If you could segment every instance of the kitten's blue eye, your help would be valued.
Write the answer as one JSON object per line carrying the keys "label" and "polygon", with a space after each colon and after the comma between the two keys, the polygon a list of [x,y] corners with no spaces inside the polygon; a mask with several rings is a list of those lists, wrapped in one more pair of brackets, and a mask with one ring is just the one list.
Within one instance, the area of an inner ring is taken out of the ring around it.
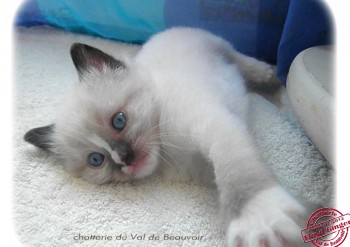
{"label": "kitten's blue eye", "polygon": [[91,153],[89,156],[89,164],[92,166],[97,167],[102,165],[104,160],[104,155],[100,153]]}
{"label": "kitten's blue eye", "polygon": [[113,116],[112,121],[112,125],[116,130],[121,131],[125,128],[126,124],[126,118],[124,113],[123,112],[119,112]]}

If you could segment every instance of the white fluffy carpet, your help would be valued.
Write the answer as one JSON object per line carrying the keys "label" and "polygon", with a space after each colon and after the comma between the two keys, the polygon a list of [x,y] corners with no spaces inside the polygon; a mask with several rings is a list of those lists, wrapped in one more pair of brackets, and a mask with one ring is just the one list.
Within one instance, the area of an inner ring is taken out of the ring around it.
{"label": "white fluffy carpet", "polygon": [[[99,47],[109,47],[118,58],[127,59],[128,55],[137,51],[137,47],[132,47],[100,39],[69,33],[46,27],[37,28],[17,28],[14,33],[16,41],[15,50],[15,115],[14,200],[15,222],[20,239],[27,246],[177,246],[223,246],[224,238],[217,216],[216,193],[211,189],[184,183],[166,182],[157,177],[130,184],[121,185],[115,184],[99,186],[89,184],[64,172],[59,161],[23,141],[24,133],[34,127],[50,124],[55,115],[55,111],[65,94],[77,80],[77,75],[69,55],[70,45],[74,42],[83,42]],[[301,196],[312,202],[329,205],[333,199],[333,171],[299,127],[288,105],[278,108],[258,95],[252,95],[253,102],[251,115],[253,120],[252,129],[263,157],[284,186],[294,194]],[[203,236],[201,240],[163,240],[166,234],[174,236]],[[131,238],[137,234],[146,238],[137,241]],[[152,235],[161,239],[151,240]],[[119,241],[118,236],[128,238]]]}

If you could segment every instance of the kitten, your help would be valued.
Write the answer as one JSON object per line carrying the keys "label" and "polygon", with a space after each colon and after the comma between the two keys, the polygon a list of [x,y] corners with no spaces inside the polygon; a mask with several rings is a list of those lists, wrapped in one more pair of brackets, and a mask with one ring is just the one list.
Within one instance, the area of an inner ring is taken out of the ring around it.
{"label": "kitten", "polygon": [[[249,102],[246,91],[245,80],[261,83],[267,83],[273,74],[269,65],[239,53],[222,39],[199,29],[183,28],[174,28],[154,36],[147,42],[128,65],[97,49],[83,44],[73,44],[71,48],[71,56],[80,80],[64,104],[54,124],[30,130],[25,136],[25,140],[39,147],[52,152],[60,157],[68,171],[93,183],[99,184],[115,181],[126,181],[143,178],[155,172],[158,167],[168,167],[167,163],[184,175],[191,177],[199,177],[210,182],[212,173],[218,189],[222,215],[227,232],[227,246],[233,247],[244,246],[293,246],[290,244],[300,244],[299,232],[301,228],[296,222],[301,217],[305,216],[305,208],[282,189],[268,169],[262,164],[246,126],[247,110]],[[208,172],[208,163],[214,173]]]}

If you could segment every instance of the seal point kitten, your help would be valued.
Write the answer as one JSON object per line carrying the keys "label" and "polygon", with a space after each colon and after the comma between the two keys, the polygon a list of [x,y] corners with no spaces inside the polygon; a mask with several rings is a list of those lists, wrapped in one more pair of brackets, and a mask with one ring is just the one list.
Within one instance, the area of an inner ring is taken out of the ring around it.
{"label": "seal point kitten", "polygon": [[300,228],[297,219],[305,219],[306,208],[287,193],[277,182],[267,167],[262,163],[246,125],[247,112],[249,101],[246,90],[246,80],[258,84],[268,83],[274,73],[269,65],[235,51],[228,42],[203,30],[188,28],[174,28],[153,36],[127,65],[100,50],[84,44],[72,44],[71,56],[80,79],[60,110],[54,124],[33,129],[25,134],[25,140],[43,149],[50,151],[62,159],[65,167],[68,171],[93,183],[99,184],[115,181],[126,181],[143,178],[153,173],[157,167],[168,167],[185,176],[193,178],[199,177],[206,182],[214,179],[218,190],[223,222],[226,228],[227,246],[233,247],[256,246],[290,246],[301,245]]}

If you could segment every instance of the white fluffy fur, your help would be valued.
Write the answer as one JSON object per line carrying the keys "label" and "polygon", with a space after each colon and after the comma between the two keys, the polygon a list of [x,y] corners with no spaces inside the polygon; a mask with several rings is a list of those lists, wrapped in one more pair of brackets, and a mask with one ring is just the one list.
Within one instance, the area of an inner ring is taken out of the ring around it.
{"label": "white fluffy fur", "polygon": [[[304,244],[300,236],[300,226],[295,221],[299,223],[303,223],[303,218],[307,213],[302,205],[288,194],[287,192],[280,187],[274,187],[261,192],[249,202],[243,209],[240,216],[230,223],[227,233],[227,240],[228,246],[254,247],[263,246],[277,247],[288,246],[303,246]],[[288,239],[290,243],[286,244],[284,239]]]}
{"label": "white fluffy fur", "polygon": [[[192,151],[191,156],[189,156],[193,158],[187,160],[193,160],[201,155],[194,151],[198,149],[191,144],[201,144],[200,148],[207,151],[210,155],[210,158],[218,161],[218,164],[223,164],[215,168],[217,173],[222,172],[223,175],[227,174],[225,170],[224,164],[232,160],[228,157],[219,154],[230,154],[228,155],[234,154],[237,147],[239,148],[242,146],[241,142],[232,144],[232,140],[229,138],[227,138],[227,132],[223,129],[217,128],[217,123],[218,119],[224,122],[220,124],[223,124],[234,121],[241,130],[240,132],[245,138],[247,130],[245,126],[246,125],[241,122],[241,118],[244,119],[244,108],[245,103],[242,105],[237,104],[244,101],[239,100],[234,102],[237,98],[230,98],[230,99],[235,107],[231,107],[229,103],[227,105],[228,109],[220,109],[210,112],[214,114],[209,114],[209,116],[204,114],[196,113],[192,115],[188,110],[189,108],[194,106],[190,104],[197,100],[201,100],[207,101],[211,104],[216,104],[217,102],[221,102],[221,97],[216,97],[213,95],[210,97],[204,97],[200,92],[201,89],[195,86],[189,90],[191,92],[190,96],[185,98],[191,98],[191,100],[185,102],[187,103],[183,105],[181,110],[172,109],[170,105],[164,105],[164,107],[169,107],[169,112],[172,113],[167,116],[166,120],[161,120],[160,123],[167,121],[169,121],[171,124],[167,126],[167,131],[171,133],[178,131],[179,125],[185,124],[181,119],[189,115],[194,118],[197,117],[201,118],[204,117],[209,117],[212,121],[200,123],[195,125],[191,125],[189,129],[185,130],[181,129],[181,134],[176,138],[172,139],[173,145],[178,146],[180,142],[180,144],[187,148],[186,151]],[[290,197],[286,192],[282,192],[280,188],[276,189],[272,189],[272,187],[269,188],[266,188],[261,191],[256,193],[253,197],[253,199],[248,201],[244,209],[241,211],[242,215],[247,215],[247,211],[251,210],[255,210],[255,214],[262,216],[261,220],[266,221],[268,226],[273,227],[269,223],[270,221],[266,219],[267,218],[263,216],[265,211],[264,209],[259,212],[256,205],[259,204],[270,205],[272,209],[276,212],[280,219],[285,219],[287,216],[288,220],[294,218],[285,214],[286,210],[284,210],[292,205],[296,205],[291,207],[292,209],[296,209],[296,212],[301,212],[297,209],[299,208],[298,204],[292,199]],[[229,79],[233,75],[230,73],[237,73],[233,66],[228,69],[222,68],[219,65],[219,70],[222,74],[224,79],[226,74]],[[246,227],[252,226],[253,228],[255,221],[254,223],[251,216],[246,218],[242,217],[243,218],[233,218],[232,221],[233,223],[237,220],[243,220],[242,224],[249,225]],[[28,176],[32,178],[33,184],[38,178],[36,173],[27,173],[25,168],[18,171],[22,174],[26,172],[25,178]],[[30,242],[29,238],[30,232],[26,231],[27,227],[21,227],[22,233],[26,242]],[[238,234],[232,226],[235,224],[230,224],[231,227],[228,229],[229,239],[234,238],[235,234]],[[237,114],[238,118],[232,117],[227,116],[227,117],[222,118],[222,112],[228,113],[227,111],[231,112],[231,111]],[[202,244],[205,246],[217,246],[219,242],[207,240]],[[208,144],[212,140],[214,141],[217,139],[222,141],[218,145],[214,145],[208,150]],[[211,110],[211,108],[205,108],[205,102],[203,105],[199,104],[195,104],[196,108],[198,106],[197,110]],[[189,133],[192,133],[194,138],[189,139],[191,140],[186,139],[188,142],[183,142],[182,136],[188,136]],[[212,90],[222,91],[225,95],[227,92],[225,87],[221,88],[212,87]],[[239,149],[242,150],[236,153],[243,155],[251,152],[248,147],[248,150],[243,149]],[[188,158],[187,156],[175,157],[180,161],[177,163],[181,164],[184,160]],[[169,102],[174,102],[182,100],[186,100],[175,97],[173,98],[168,98]],[[175,85],[171,90],[180,90],[176,92],[179,92],[182,90],[180,86]],[[188,65],[183,67],[185,73],[188,69],[191,75],[191,69]],[[255,234],[257,235],[252,234],[252,239],[259,239],[260,234]],[[244,93],[244,90],[240,91],[240,87],[240,86],[236,87],[239,89],[237,92],[238,96],[242,93]],[[151,77],[158,79],[162,79],[162,77],[158,77],[157,72]],[[272,240],[275,237],[271,231],[268,238]],[[150,66],[162,65],[163,63],[158,60],[158,64],[150,64]],[[228,128],[229,134],[232,130],[232,133],[237,133],[235,129]],[[254,154],[252,158],[255,163],[255,160],[259,156],[253,152]],[[214,71],[218,72],[214,67],[208,67],[212,73]],[[202,172],[197,169],[193,171],[189,171],[194,174]],[[192,65],[193,65],[192,69],[194,69],[198,61],[194,60]],[[249,147],[252,144],[250,138],[246,140]],[[280,203],[283,198],[287,203],[287,205],[281,204]],[[177,147],[172,149],[168,149],[176,154]],[[86,226],[90,227],[89,230],[98,228],[91,228],[91,224],[88,222]],[[79,197],[71,197],[79,202]],[[23,226],[23,224],[26,224],[25,221],[21,221],[20,226]],[[44,237],[42,233],[36,236],[39,237],[37,238]],[[21,187],[20,191],[24,191],[26,186]],[[25,207],[30,207],[31,203],[27,203]],[[197,162],[200,164],[206,159],[200,159],[201,162]],[[211,75],[202,78],[209,79]],[[260,98],[260,102],[258,99],[259,105],[263,102]],[[119,208],[118,202],[114,206]],[[203,228],[197,226],[198,231]],[[301,152],[306,149],[301,148],[300,151]],[[16,202],[20,205],[22,205],[20,201]],[[71,233],[72,234],[77,231],[72,230]],[[277,128],[271,128],[270,130],[272,131]],[[53,175],[54,177],[54,173],[50,173],[52,178]],[[64,232],[69,231],[68,227]],[[245,234],[239,233],[242,237]],[[240,133],[237,138],[241,138]],[[51,184],[47,184],[51,189]],[[162,80],[157,81],[161,84]],[[32,126],[25,125],[27,128]],[[267,154],[270,150],[266,149]],[[73,188],[72,195],[75,193]],[[117,219],[119,214],[118,215],[114,215]],[[274,116],[278,118],[278,114],[274,114],[277,116]],[[282,158],[281,164],[284,163]],[[70,207],[75,208],[75,206],[73,205]],[[231,95],[227,94],[227,98]],[[259,113],[258,109],[255,113]],[[249,170],[245,170],[245,172],[249,172]],[[40,221],[41,223],[45,225],[45,223]],[[57,234],[57,230],[53,234]],[[41,166],[39,166],[39,169],[42,169]],[[17,178],[20,178],[19,173]],[[181,217],[181,212],[178,216]],[[63,197],[62,199],[65,200],[66,198]],[[239,77],[236,78],[240,81]],[[215,138],[212,135],[215,134]],[[270,145],[266,145],[267,148]],[[81,204],[85,205],[85,202]],[[98,211],[94,212],[98,214]],[[108,219],[112,219],[109,216]],[[66,239],[65,241],[71,241]],[[56,243],[60,243],[57,240]],[[84,245],[89,244],[88,242]],[[168,64],[171,66],[173,64]],[[72,180],[74,185],[74,180]],[[123,202],[121,200],[119,203]],[[200,245],[202,243],[197,243]],[[25,100],[25,97],[22,99]],[[215,139],[210,139],[210,138],[214,138]],[[89,208],[84,209],[88,210]],[[267,191],[271,193],[267,193]],[[23,209],[24,207],[20,207]],[[285,236],[286,238],[289,236]],[[265,119],[268,120],[269,118]],[[221,168],[223,169],[216,169]],[[312,185],[313,183],[309,184]],[[71,189],[66,188],[69,190]],[[55,193],[52,194],[56,195]],[[225,85],[225,83],[222,84]],[[272,124],[274,123],[269,123]],[[281,130],[282,132],[285,133]],[[67,179],[69,178],[64,178]],[[28,200],[31,201],[33,200]],[[173,204],[176,205],[178,204]],[[190,244],[192,243],[187,243]],[[230,221],[231,222],[231,218]]]}
{"label": "white fluffy fur", "polygon": [[[134,68],[138,74],[139,80],[155,86],[155,94],[160,96],[158,101],[161,106],[160,123],[167,122],[160,126],[161,140],[166,143],[170,143],[186,150],[165,149],[175,161],[182,157],[182,161],[179,165],[188,173],[188,167],[194,165],[192,157],[194,153],[198,152],[213,165],[224,221],[230,225],[228,232],[228,247],[240,247],[231,238],[249,239],[244,246],[263,246],[264,244],[256,245],[263,236],[268,246],[282,246],[278,241],[269,217],[264,217],[267,208],[271,207],[271,211],[276,213],[277,222],[288,223],[294,223],[290,227],[296,230],[295,224],[292,216],[306,217],[305,209],[297,211],[302,205],[291,199],[289,195],[281,189],[260,159],[247,128],[246,120],[249,101],[240,71],[250,71],[252,66],[262,72],[261,77],[255,77],[256,81],[260,82],[272,75],[269,67],[262,63],[255,60],[255,64],[247,64],[244,55],[238,55],[225,41],[200,30],[179,28],[167,31],[154,37],[145,45],[137,56]],[[237,224],[237,216],[245,232],[256,228],[261,230],[247,236],[232,229],[232,225]],[[298,238],[298,232],[294,231],[292,236],[280,231],[281,236],[289,242]],[[166,135],[168,133],[181,133],[181,136]],[[250,216],[244,212],[254,210],[254,214]],[[260,222],[257,226],[251,219],[255,219]],[[200,171],[204,168],[199,166],[195,168]],[[286,205],[280,204],[281,199]],[[278,189],[268,189],[272,186]]]}

